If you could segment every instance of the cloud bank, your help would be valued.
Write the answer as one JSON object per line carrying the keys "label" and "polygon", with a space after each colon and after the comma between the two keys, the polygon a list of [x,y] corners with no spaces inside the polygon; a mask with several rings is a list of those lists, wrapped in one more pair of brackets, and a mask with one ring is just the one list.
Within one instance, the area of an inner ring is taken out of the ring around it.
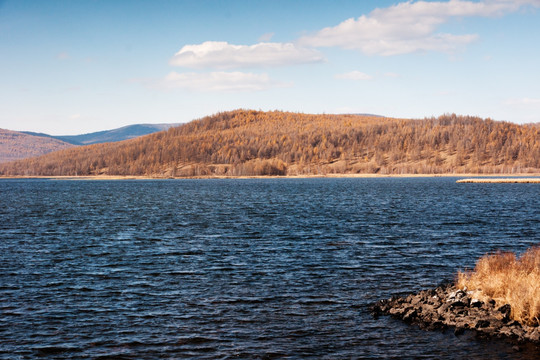
{"label": "cloud bank", "polygon": [[185,73],[170,72],[157,86],[163,89],[181,89],[199,91],[218,91],[227,92],[250,91],[259,91],[274,87],[284,87],[289,85],[289,84],[272,81],[267,74],[262,74],[238,72],[233,72]]}
{"label": "cloud bank", "polygon": [[292,43],[274,43],[264,42],[253,45],[235,45],[224,42],[208,41],[201,44],[195,45],[185,45],[175,54],[173,58],[169,61],[170,65],[198,69],[212,68],[215,69],[227,69],[286,66],[291,65],[323,62],[325,57],[317,50],[298,46]]}
{"label": "cloud bank", "polygon": [[358,71],[351,71],[351,72],[339,74],[336,74],[334,77],[337,79],[358,80],[369,80],[373,78],[372,76],[362,72]]}
{"label": "cloud bank", "polygon": [[433,51],[452,52],[463,46],[472,42],[479,37],[475,34],[467,34],[459,35],[444,33],[437,33],[437,27],[456,17],[488,17],[501,16],[510,12],[516,11],[525,5],[540,6],[540,0],[489,0],[477,2],[458,0],[451,0],[447,2],[408,1],[386,8],[375,9],[370,14],[348,19],[333,27],[327,27],[311,35],[304,36],[298,40],[298,45],[306,47],[337,47],[358,50],[366,54],[387,56],[404,54],[420,51]]}
{"label": "cloud bank", "polygon": [[510,99],[505,102],[506,105],[520,106],[521,105],[532,105],[536,106],[540,105],[540,98],[530,98],[526,97],[524,98],[514,99]]}
{"label": "cloud bank", "polygon": [[[324,28],[310,35],[303,36],[296,41],[287,43],[269,42],[274,33],[263,34],[255,45],[237,45],[222,41],[207,41],[200,44],[191,44],[183,46],[169,61],[169,65],[192,69],[202,70],[207,72],[188,72],[184,73],[172,72],[159,82],[159,87],[169,89],[177,88],[200,91],[256,91],[290,85],[271,80],[267,73],[254,73],[237,71],[244,69],[278,67],[326,62],[325,56],[316,48],[331,47],[356,50],[369,55],[389,56],[428,51],[446,52],[451,53],[479,39],[477,34],[452,34],[438,31],[440,26],[455,18],[472,17],[495,17],[519,10],[525,6],[540,7],[540,0],[487,0],[481,1],[459,0],[447,1],[407,1],[385,8],[378,8],[366,15],[348,19],[335,26]],[[374,77],[358,71],[334,75],[335,79],[369,80]],[[394,74],[388,74],[384,76],[397,76]]]}

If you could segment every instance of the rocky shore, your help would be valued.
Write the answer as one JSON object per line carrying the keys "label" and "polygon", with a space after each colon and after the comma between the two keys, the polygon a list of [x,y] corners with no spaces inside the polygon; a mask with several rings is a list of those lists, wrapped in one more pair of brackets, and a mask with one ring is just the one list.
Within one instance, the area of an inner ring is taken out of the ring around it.
{"label": "rocky shore", "polygon": [[511,305],[496,306],[495,301],[484,302],[473,297],[471,292],[461,290],[452,285],[441,285],[435,289],[422,291],[405,297],[395,297],[385,300],[380,300],[371,307],[371,311],[374,316],[387,315],[397,318],[426,330],[437,330],[452,329],[457,337],[467,331],[472,331],[481,337],[506,339],[516,344],[529,343],[540,346],[540,326],[527,326],[510,319]]}

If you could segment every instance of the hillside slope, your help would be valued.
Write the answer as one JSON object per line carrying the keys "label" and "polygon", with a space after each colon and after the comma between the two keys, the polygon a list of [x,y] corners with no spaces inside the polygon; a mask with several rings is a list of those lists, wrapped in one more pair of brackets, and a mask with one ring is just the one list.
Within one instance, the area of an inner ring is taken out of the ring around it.
{"label": "hillside slope", "polygon": [[45,134],[41,133],[25,132],[24,133],[36,136],[54,138],[75,145],[86,145],[109,142],[116,142],[134,138],[165,130],[171,127],[178,126],[178,124],[134,124],[115,129],[107,130],[85,134],[77,135],[68,135],[58,136]]}
{"label": "hillside slope", "polygon": [[0,163],[18,160],[20,159],[37,156],[56,151],[72,147],[72,145],[60,140],[51,138],[46,138],[29,135],[21,132],[12,131],[10,130],[0,129]]}
{"label": "hillside slope", "polygon": [[283,112],[260,112],[246,109],[217,114],[157,133],[126,141],[80,147],[0,166],[0,175],[141,175],[163,177],[174,176],[243,175],[289,175],[345,173],[412,174],[471,173],[511,173],[540,172],[540,127],[536,125],[520,125],[465,116],[448,115],[424,120],[415,120],[353,115],[313,115]]}

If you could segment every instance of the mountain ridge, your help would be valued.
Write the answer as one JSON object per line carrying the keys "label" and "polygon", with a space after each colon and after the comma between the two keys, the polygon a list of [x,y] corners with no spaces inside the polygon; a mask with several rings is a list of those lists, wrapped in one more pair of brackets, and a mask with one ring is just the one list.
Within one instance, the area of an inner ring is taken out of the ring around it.
{"label": "mountain ridge", "polygon": [[452,114],[420,120],[356,115],[316,115],[275,111],[266,112],[240,109],[216,114],[159,132],[122,142],[99,144],[80,147],[0,166],[0,174],[7,175],[77,176],[82,175],[134,175],[160,177],[294,175],[357,174],[455,174],[466,173],[503,174],[540,172],[540,126],[515,124]]}
{"label": "mountain ridge", "polygon": [[5,129],[0,129],[0,163],[14,161],[26,158],[43,155],[48,153],[75,146],[80,146],[101,143],[122,141],[150,134],[156,132],[165,130],[171,127],[180,125],[176,123],[164,124],[135,124],[113,129],[77,135],[51,135],[42,133],[27,131],[17,131]]}
{"label": "mountain ridge", "polygon": [[150,134],[156,132],[165,130],[171,127],[178,126],[178,123],[164,124],[152,124],[146,123],[144,124],[134,124],[125,126],[118,128],[76,135],[55,135],[26,131],[22,131],[20,132],[35,136],[54,138],[74,145],[88,145],[107,142],[114,142],[126,140],[133,138]]}

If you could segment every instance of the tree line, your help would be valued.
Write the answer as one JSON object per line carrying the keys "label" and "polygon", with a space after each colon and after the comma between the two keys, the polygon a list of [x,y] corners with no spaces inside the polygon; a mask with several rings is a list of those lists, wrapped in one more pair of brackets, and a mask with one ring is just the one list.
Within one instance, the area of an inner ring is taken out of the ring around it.
{"label": "tree line", "polygon": [[452,114],[418,120],[356,115],[315,115],[276,111],[235,110],[216,114],[161,132],[122,142],[92,145],[64,150],[37,157],[0,165],[0,175],[50,176],[69,175],[137,175],[163,177],[285,175],[319,175],[337,173],[423,174],[457,174],[461,173],[498,174],[540,172],[540,126],[536,124],[523,125]]}

